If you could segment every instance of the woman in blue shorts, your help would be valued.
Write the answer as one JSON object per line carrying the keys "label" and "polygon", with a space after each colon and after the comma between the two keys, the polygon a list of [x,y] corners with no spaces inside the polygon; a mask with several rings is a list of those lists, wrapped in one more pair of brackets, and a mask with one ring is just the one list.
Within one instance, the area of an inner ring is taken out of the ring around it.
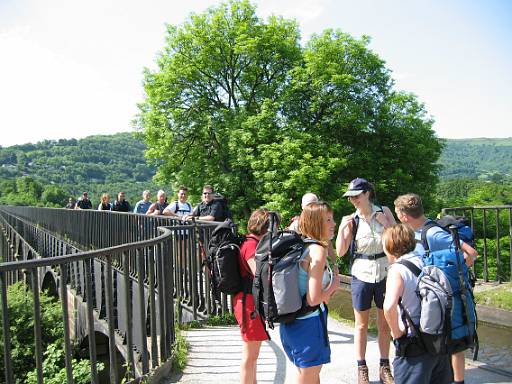
{"label": "woman in blue shorts", "polygon": [[313,202],[304,208],[300,217],[300,230],[303,236],[319,242],[308,246],[309,252],[301,263],[299,270],[299,287],[302,295],[305,295],[309,306],[316,306],[320,305],[320,309],[315,310],[300,317],[289,323],[281,324],[280,329],[280,334],[283,347],[288,357],[298,369],[297,383],[319,383],[322,365],[330,362],[330,348],[327,333],[327,304],[331,296],[339,286],[340,282],[339,275],[333,275],[329,271],[327,261],[327,249],[329,241],[333,238],[335,226],[332,209],[325,202]]}
{"label": "woman in blue shorts", "polygon": [[356,210],[354,214],[344,217],[339,227],[336,243],[337,255],[344,256],[350,248],[352,282],[351,283],[352,301],[355,319],[354,343],[358,370],[358,384],[369,384],[368,366],[365,359],[370,308],[373,300],[377,308],[378,341],[380,353],[380,361],[379,374],[381,383],[388,384],[394,383],[389,362],[390,331],[383,314],[383,307],[388,261],[383,251],[381,236],[385,228],[395,225],[395,220],[389,208],[374,204],[375,192],[373,185],[363,178],[356,178],[350,182],[348,189],[343,196],[348,198]]}

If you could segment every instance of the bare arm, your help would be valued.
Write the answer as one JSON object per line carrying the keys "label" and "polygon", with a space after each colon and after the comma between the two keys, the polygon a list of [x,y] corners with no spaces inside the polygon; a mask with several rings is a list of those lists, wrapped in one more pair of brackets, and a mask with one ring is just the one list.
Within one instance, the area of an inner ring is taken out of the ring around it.
{"label": "bare arm", "polygon": [[396,224],[396,221],[391,211],[388,207],[384,206],[382,207],[383,211],[384,212],[378,212],[375,217],[378,222],[379,222],[386,228],[390,227]]}
{"label": "bare arm", "polygon": [[342,218],[342,220],[339,226],[338,233],[336,240],[336,251],[339,256],[344,256],[349,248],[352,235],[352,226],[353,220],[351,215]]}
{"label": "bare arm", "polygon": [[318,305],[323,302],[327,303],[332,295],[339,286],[340,282],[339,274],[334,274],[333,281],[324,291],[322,288],[322,283],[323,273],[326,263],[327,249],[320,245],[316,244],[312,244],[310,247],[310,260],[308,274],[308,282],[307,301],[309,305],[313,306]]}
{"label": "bare arm", "polygon": [[478,252],[472,247],[466,243],[462,242],[461,246],[461,250],[462,250],[464,255],[465,261],[468,266],[473,266],[474,262],[478,256]]}
{"label": "bare arm", "polygon": [[386,287],[386,293],[383,308],[386,320],[390,328],[393,339],[400,338],[404,334],[404,330],[400,326],[397,308],[398,302],[403,293],[404,285],[401,275],[395,269],[390,269],[387,276]]}

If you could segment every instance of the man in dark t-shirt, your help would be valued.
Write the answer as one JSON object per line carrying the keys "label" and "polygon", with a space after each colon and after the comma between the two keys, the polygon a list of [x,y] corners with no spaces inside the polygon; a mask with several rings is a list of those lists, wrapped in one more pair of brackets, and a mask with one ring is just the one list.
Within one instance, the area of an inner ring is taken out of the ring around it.
{"label": "man in dark t-shirt", "polygon": [[82,196],[77,202],[75,206],[75,209],[92,209],[92,203],[88,198],[88,193],[86,192],[84,192]]}
{"label": "man in dark t-shirt", "polygon": [[227,217],[226,213],[221,203],[214,199],[214,193],[212,185],[204,185],[202,192],[202,201],[194,210],[191,215],[184,216],[183,219],[185,220],[189,220],[193,218],[204,221],[224,221]]}
{"label": "man in dark t-shirt", "polygon": [[132,211],[131,207],[129,203],[125,198],[125,193],[123,192],[119,192],[118,194],[118,198],[114,203],[112,209],[112,211],[123,212],[130,212]]}

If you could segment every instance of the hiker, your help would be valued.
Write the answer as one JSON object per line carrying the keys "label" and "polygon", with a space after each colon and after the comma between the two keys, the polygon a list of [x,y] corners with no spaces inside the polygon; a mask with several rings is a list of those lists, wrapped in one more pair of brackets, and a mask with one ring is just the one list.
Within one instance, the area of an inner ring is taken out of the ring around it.
{"label": "hiker", "polygon": [[121,191],[119,193],[118,191],[117,199],[114,203],[112,207],[112,210],[118,212],[131,212],[131,207],[129,203],[125,198],[125,192]]}
{"label": "hiker", "polygon": [[[304,209],[305,206],[312,202],[316,202],[319,200],[316,194],[309,192],[305,194],[304,194],[301,201],[301,209]],[[300,216],[294,216],[291,221],[287,228],[287,230],[292,230],[300,234],[299,229],[299,220]]]}
{"label": "hiker", "polygon": [[[424,215],[424,211],[421,199],[417,194],[409,193],[398,197],[394,202],[397,218],[402,222],[407,224],[415,231],[416,239],[421,242],[423,228],[430,220]],[[454,383],[464,383],[464,378],[465,362],[464,351],[472,346],[463,339],[455,342],[453,346],[451,359]],[[451,234],[438,226],[433,226],[427,230],[426,239],[431,252],[450,248],[453,243],[453,238]],[[468,266],[472,266],[478,255],[477,251],[467,243],[461,242],[460,247],[464,255],[465,262]],[[419,243],[417,245],[417,251],[424,253],[424,246]]]}
{"label": "hiker", "polygon": [[88,198],[88,194],[87,192],[83,192],[82,197],[76,202],[75,209],[81,210],[92,209],[92,203],[90,199]]}
{"label": "hiker", "polygon": [[105,193],[103,193],[100,200],[100,204],[98,206],[97,210],[112,210],[112,205],[109,201],[110,199],[109,194]]}
{"label": "hiker", "polygon": [[151,205],[150,198],[150,191],[148,190],[144,190],[142,194],[142,200],[139,200],[135,205],[134,211],[132,212],[139,214],[146,214],[146,213]]}
{"label": "hiker", "polygon": [[309,306],[321,306],[316,310],[299,317],[288,323],[281,323],[280,328],[280,335],[283,347],[288,357],[298,369],[297,383],[319,383],[322,365],[330,362],[331,356],[327,330],[327,304],[331,296],[340,287],[340,276],[336,274],[330,275],[327,268],[327,247],[334,235],[335,224],[331,207],[325,202],[314,202],[304,207],[300,217],[300,231],[304,237],[319,242],[308,245],[309,252],[300,264],[299,271],[299,289]]}
{"label": "hiker", "polygon": [[[408,325],[404,311],[406,311],[414,325],[419,328],[421,311],[420,301],[416,293],[418,278],[407,266],[400,263],[406,260],[421,269],[423,265],[422,257],[414,252],[416,245],[414,230],[405,224],[397,224],[386,229],[382,237],[384,251],[390,264],[388,271],[384,304],[384,314],[389,325],[396,349],[395,358],[393,362],[394,379],[397,384],[444,384],[451,383],[451,374],[449,356],[446,352],[440,355],[432,356],[423,346],[414,330]],[[403,308],[399,308],[399,299]]]}
{"label": "hiker", "polygon": [[191,204],[187,202],[188,188],[184,186],[180,186],[177,195],[179,199],[175,201],[167,206],[163,212],[163,215],[181,218],[186,215],[192,214],[192,209]]}
{"label": "hiker", "polygon": [[187,215],[183,216],[183,220],[190,220],[194,218],[197,220],[208,221],[224,221],[228,216],[225,208],[221,203],[220,199],[215,199],[213,186],[209,185],[205,185],[202,190],[202,202],[196,206],[192,213]]}
{"label": "hiker", "polygon": [[373,300],[377,308],[378,343],[380,354],[379,374],[381,382],[387,384],[394,382],[389,363],[390,331],[383,314],[383,306],[388,262],[383,251],[381,237],[384,229],[395,224],[395,220],[389,208],[377,206],[374,202],[375,198],[375,190],[372,184],[362,178],[357,178],[351,181],[344,195],[356,209],[355,213],[344,217],[339,227],[336,243],[336,251],[339,256],[344,256],[349,250],[351,261],[351,272],[352,278],[351,289],[355,320],[355,327],[354,340],[358,371],[358,384],[369,384],[368,366],[365,360],[370,309]]}
{"label": "hiker", "polygon": [[[339,273],[338,266],[336,260],[336,253],[333,248],[332,241],[329,241],[328,248],[328,257],[331,261],[331,265],[335,273]],[[317,195],[313,193],[309,192],[304,194],[301,201],[301,208],[304,209],[304,207],[313,202],[318,202],[319,200]],[[299,222],[300,216],[295,216],[291,221],[289,225],[286,230],[294,231],[300,234]]]}
{"label": "hiker", "polygon": [[146,215],[163,215],[164,210],[168,207],[168,205],[165,191],[161,190],[160,189],[157,193],[157,200],[155,203],[151,204],[147,211],[146,210]]}
{"label": "hiker", "polygon": [[267,232],[269,224],[269,210],[265,208],[261,208],[254,211],[250,217],[247,226],[247,230],[248,234],[240,247],[240,257],[239,262],[241,275],[243,280],[250,278],[246,281],[250,282],[248,292],[244,293],[243,291],[236,294],[234,298],[234,313],[241,330],[241,334],[244,345],[240,370],[240,382],[246,384],[252,384],[257,382],[256,378],[257,362],[262,341],[269,340],[269,336],[265,329],[264,322],[260,314],[253,315],[255,309],[253,296],[250,292],[255,271],[256,266],[254,258],[257,245],[261,236]]}

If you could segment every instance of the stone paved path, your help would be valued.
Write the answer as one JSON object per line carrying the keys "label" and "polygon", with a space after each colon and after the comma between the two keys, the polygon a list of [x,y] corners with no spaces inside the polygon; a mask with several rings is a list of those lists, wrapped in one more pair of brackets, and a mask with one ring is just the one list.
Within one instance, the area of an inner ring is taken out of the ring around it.
{"label": "stone paved path", "polygon": [[[164,383],[213,383],[230,384],[239,383],[239,366],[242,350],[242,345],[238,326],[230,327],[208,327],[186,331],[185,335],[190,346],[188,364],[182,375],[170,378]],[[321,374],[321,382],[327,384],[356,383],[355,360],[353,346],[353,328],[330,318],[328,327],[332,353],[331,357],[332,363],[324,365]],[[281,347],[277,326],[271,333],[272,340],[263,343],[258,364],[258,383],[290,384],[294,382],[295,367],[289,362]],[[488,369],[485,365],[467,362],[466,384],[493,383],[512,383],[512,376],[501,375]],[[375,338],[370,338],[367,349],[367,361],[369,365],[371,383],[379,383],[378,376],[378,348]]]}

